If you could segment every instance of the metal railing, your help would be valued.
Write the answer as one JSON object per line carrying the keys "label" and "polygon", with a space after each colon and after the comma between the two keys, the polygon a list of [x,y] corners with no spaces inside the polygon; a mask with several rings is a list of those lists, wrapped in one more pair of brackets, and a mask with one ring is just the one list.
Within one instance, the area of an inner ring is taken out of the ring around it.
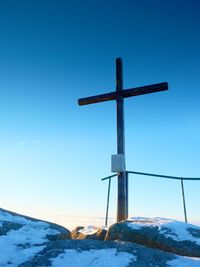
{"label": "metal railing", "polygon": [[[200,182],[200,178],[196,178],[180,177],[166,175],[162,175],[149,173],[140,172],[132,171],[126,171],[127,178],[129,174],[139,175],[148,176],[160,178],[168,179],[179,180],[181,184],[182,199],[183,203],[184,217],[186,223],[188,222],[186,206],[185,194],[184,187],[184,180],[192,181],[196,180],[195,181],[199,180]],[[114,174],[101,179],[102,181],[107,180],[109,180],[108,185],[107,200],[106,207],[106,211],[105,224],[107,227],[108,221],[109,203],[110,199],[110,193],[111,183],[111,179],[117,176],[117,174]]]}

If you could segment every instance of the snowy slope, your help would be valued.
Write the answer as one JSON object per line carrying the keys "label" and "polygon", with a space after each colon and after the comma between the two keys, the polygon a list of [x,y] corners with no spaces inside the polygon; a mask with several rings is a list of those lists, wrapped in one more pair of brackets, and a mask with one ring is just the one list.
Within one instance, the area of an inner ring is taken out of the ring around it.
{"label": "snowy slope", "polygon": [[5,266],[9,265],[11,267],[18,266],[19,264],[31,259],[36,254],[43,250],[45,247],[45,243],[54,237],[55,238],[60,235],[61,232],[65,233],[65,229],[59,226],[45,222],[22,216],[0,209],[0,266]]}

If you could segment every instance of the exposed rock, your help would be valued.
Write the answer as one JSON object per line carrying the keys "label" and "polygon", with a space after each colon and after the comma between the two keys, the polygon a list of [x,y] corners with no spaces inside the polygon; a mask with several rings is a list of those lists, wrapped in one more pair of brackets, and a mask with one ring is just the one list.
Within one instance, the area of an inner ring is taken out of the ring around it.
{"label": "exposed rock", "polygon": [[55,241],[62,240],[71,239],[71,232],[66,228],[62,226],[56,224],[50,223],[49,224],[49,228],[53,230],[58,231],[58,233],[56,234],[51,235],[47,235],[47,239],[51,241]]}
{"label": "exposed rock", "polygon": [[0,236],[2,235],[6,235],[9,231],[13,230],[17,230],[21,228],[22,226],[23,228],[23,224],[13,222],[5,221],[1,221],[0,232]]}
{"label": "exposed rock", "polygon": [[165,251],[185,256],[196,257],[200,257],[200,227],[175,221],[158,218],[151,219],[145,218],[146,219],[141,218],[136,220],[129,220],[114,224],[109,227],[105,240],[115,240],[126,241],[137,243],[143,245],[147,247],[156,248]]}
{"label": "exposed rock", "polygon": [[76,228],[71,231],[71,238],[74,239],[82,239],[84,238],[79,238],[80,234],[79,230],[80,232],[81,229],[85,229],[84,228],[83,226],[77,226]]}
{"label": "exposed rock", "polygon": [[72,230],[71,233],[72,239],[81,239],[79,240],[87,239],[100,240],[104,240],[107,232],[107,230],[105,229],[100,228],[91,226],[86,227],[80,226],[79,226]]}

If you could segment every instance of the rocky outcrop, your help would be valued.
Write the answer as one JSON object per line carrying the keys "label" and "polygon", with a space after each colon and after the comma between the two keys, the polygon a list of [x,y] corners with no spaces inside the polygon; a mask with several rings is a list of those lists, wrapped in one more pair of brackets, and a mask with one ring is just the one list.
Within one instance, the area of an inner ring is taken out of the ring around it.
{"label": "rocky outcrop", "polygon": [[51,223],[49,223],[49,228],[53,230],[57,231],[57,233],[51,234],[47,234],[47,236],[46,236],[48,240],[52,241],[56,241],[61,240],[71,239],[71,232],[67,229],[59,225]]}
{"label": "rocky outcrop", "polygon": [[11,231],[12,230],[18,231],[21,228],[29,226],[29,227],[30,232],[32,228],[37,229],[46,233],[45,238],[50,241],[55,241],[60,240],[71,239],[71,233],[69,230],[62,226],[52,223],[25,216],[12,212],[5,210],[0,208],[0,223],[1,221],[0,228],[0,236],[5,235]]}
{"label": "rocky outcrop", "polygon": [[100,228],[89,226],[88,227],[78,226],[73,230],[71,231],[71,235],[72,239],[78,239],[82,240],[87,239],[100,240],[104,240],[107,232],[107,230]]}
{"label": "rocky outcrop", "polygon": [[154,248],[165,251],[185,256],[196,257],[200,257],[200,227],[185,223],[168,220],[158,218],[150,219],[146,218],[141,220],[133,220],[125,221],[111,225],[107,233],[105,240],[117,240],[136,243],[143,245],[147,247]]}
{"label": "rocky outcrop", "polygon": [[[27,262],[36,255],[37,255],[50,243],[61,242],[62,240],[66,240],[71,239],[71,234],[69,230],[59,225],[36,219],[25,216],[1,209],[0,210],[0,245],[1,251],[0,262],[0,266],[19,266],[22,262]],[[40,266],[38,261],[36,266]]]}

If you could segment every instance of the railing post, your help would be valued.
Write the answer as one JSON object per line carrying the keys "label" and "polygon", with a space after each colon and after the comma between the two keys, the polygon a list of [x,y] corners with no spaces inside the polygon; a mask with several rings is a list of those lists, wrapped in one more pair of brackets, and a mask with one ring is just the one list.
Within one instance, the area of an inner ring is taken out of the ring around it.
{"label": "railing post", "polygon": [[127,170],[126,173],[126,217],[128,220],[129,213],[128,215],[129,202],[128,204],[129,195],[129,191],[128,193],[129,189],[128,191],[129,188],[128,183],[129,185],[128,172]]}
{"label": "railing post", "polygon": [[[196,180],[200,180],[200,178],[193,178],[195,177],[187,178],[173,176],[156,174],[139,172],[131,171],[126,171],[125,174],[125,188],[127,193],[126,195],[127,209],[125,210],[127,218],[128,216],[128,174],[135,174],[149,176],[165,178],[169,179],[180,180],[181,184],[181,189],[183,205],[184,215],[185,223],[188,223],[187,215],[186,204],[184,188],[184,180],[188,180],[192,181]],[[109,203],[110,196],[111,178],[112,178],[118,175],[116,174],[100,179],[103,181],[109,179],[107,197],[107,202],[106,211],[105,224],[107,227],[108,223],[108,219]]]}
{"label": "railing post", "polygon": [[109,225],[108,224],[108,217],[109,205],[110,193],[111,179],[110,177],[109,179],[108,187],[107,200],[106,211],[105,226]]}
{"label": "railing post", "polygon": [[182,195],[183,203],[184,213],[185,223],[189,222],[188,221],[187,219],[186,204],[185,199],[184,186],[182,176],[181,179],[181,183]]}

